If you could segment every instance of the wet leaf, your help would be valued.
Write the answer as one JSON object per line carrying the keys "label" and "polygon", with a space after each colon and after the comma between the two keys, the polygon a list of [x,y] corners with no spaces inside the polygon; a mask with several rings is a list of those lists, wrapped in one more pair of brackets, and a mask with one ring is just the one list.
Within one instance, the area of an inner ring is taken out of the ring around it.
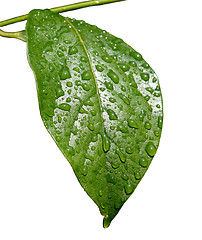
{"label": "wet leaf", "polygon": [[35,74],[41,116],[45,126],[59,148],[70,163],[81,185],[96,204],[104,218],[104,227],[108,227],[111,222],[125,202],[131,195],[146,172],[158,148],[162,125],[162,101],[159,83],[155,73],[141,55],[121,40],[98,28],[81,21],[63,17],[48,10],[32,10],[29,15],[26,27],[29,63]]}

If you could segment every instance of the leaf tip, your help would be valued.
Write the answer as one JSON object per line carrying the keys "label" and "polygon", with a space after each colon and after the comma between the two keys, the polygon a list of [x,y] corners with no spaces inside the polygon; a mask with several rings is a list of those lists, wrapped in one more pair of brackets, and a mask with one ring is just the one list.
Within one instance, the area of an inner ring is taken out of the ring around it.
{"label": "leaf tip", "polygon": [[104,228],[108,228],[110,225],[111,221],[109,217],[108,216],[107,214],[106,216],[104,216],[103,222],[103,226]]}

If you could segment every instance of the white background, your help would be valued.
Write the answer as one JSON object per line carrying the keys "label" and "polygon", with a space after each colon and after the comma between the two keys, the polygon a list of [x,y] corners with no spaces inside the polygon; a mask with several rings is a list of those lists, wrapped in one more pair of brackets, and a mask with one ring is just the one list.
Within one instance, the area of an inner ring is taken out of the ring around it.
{"label": "white background", "polygon": [[[26,57],[26,44],[18,40],[0,38],[0,240],[47,240],[85,239],[92,240],[110,239],[167,240],[180,240],[202,240],[202,137],[202,92],[202,27],[201,0],[171,0],[167,1],[157,0],[129,0],[124,2],[89,8],[70,12],[62,15],[84,20],[100,27],[121,38],[140,52],[156,72],[159,77],[164,101],[164,126],[159,149],[147,173],[133,194],[123,207],[108,229],[102,229],[102,218],[97,207],[80,186],[69,164],[46,131],[39,113],[34,76],[28,64]],[[76,2],[64,0],[37,0],[33,1],[13,0],[1,1],[0,12],[0,20],[24,14],[35,8],[49,8]],[[6,30],[20,30],[24,28],[24,23],[3,28]]]}

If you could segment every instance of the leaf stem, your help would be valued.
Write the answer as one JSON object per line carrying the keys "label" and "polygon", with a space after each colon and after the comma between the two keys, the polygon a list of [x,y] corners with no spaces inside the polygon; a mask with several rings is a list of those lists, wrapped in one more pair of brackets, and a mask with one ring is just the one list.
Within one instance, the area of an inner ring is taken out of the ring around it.
{"label": "leaf stem", "polygon": [[[89,1],[80,2],[68,5],[58,7],[49,9],[53,12],[60,13],[64,12],[69,11],[70,11],[87,7],[93,6],[100,5],[117,2],[123,1],[127,1],[125,0],[91,0]],[[0,27],[2,27],[19,22],[26,20],[28,16],[28,14],[27,14],[20,16],[16,17],[6,20],[0,22]],[[0,32],[0,36],[2,36],[1,34]]]}

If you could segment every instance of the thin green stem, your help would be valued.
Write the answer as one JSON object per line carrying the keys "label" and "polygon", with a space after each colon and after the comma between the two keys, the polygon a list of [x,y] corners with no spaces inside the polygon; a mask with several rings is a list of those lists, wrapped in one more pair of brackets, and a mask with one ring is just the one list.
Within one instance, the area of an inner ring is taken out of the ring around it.
{"label": "thin green stem", "polygon": [[15,38],[23,41],[26,42],[26,38],[25,31],[13,32],[8,32],[2,31],[0,28],[0,36],[10,38]]}
{"label": "thin green stem", "polygon": [[[72,4],[59,7],[49,9],[52,11],[58,13],[67,12],[65,11],[70,11],[87,7],[93,6],[106,4],[123,1],[127,1],[125,0],[93,0],[89,1],[86,1]],[[28,14],[27,14],[25,15],[24,15],[13,18],[6,20],[0,22],[0,27],[2,27],[19,22],[26,20],[27,20]],[[0,32],[0,36],[2,36],[1,34]]]}

